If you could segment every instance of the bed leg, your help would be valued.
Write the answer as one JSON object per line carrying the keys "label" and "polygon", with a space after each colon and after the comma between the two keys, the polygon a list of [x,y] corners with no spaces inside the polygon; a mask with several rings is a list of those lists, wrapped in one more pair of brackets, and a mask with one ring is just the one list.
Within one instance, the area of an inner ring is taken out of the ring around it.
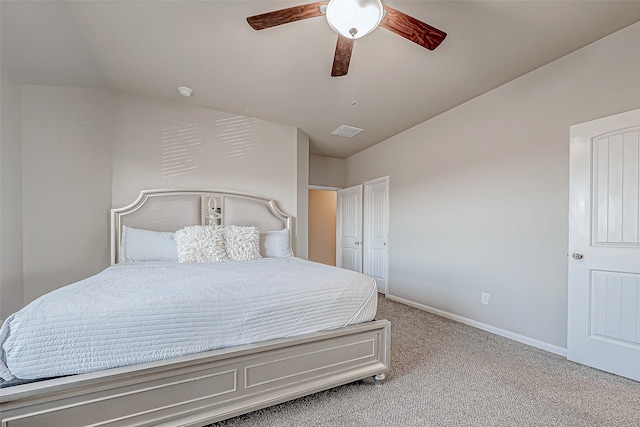
{"label": "bed leg", "polygon": [[379,374],[378,374],[373,377],[375,386],[382,386],[383,382],[383,381],[385,378],[385,374],[383,373]]}

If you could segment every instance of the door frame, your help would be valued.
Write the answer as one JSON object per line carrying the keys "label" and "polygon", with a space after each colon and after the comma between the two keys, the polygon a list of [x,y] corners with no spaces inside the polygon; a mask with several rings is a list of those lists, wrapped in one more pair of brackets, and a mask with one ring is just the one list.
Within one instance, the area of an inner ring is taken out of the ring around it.
{"label": "door frame", "polygon": [[343,189],[340,187],[323,186],[315,185],[309,185],[308,188],[308,190],[315,190],[334,191],[338,192],[337,191]]}

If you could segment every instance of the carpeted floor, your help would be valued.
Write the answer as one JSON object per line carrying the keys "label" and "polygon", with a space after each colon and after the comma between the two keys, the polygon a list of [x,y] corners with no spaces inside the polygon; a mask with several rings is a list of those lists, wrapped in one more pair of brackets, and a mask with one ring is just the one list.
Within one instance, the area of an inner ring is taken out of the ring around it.
{"label": "carpeted floor", "polygon": [[640,383],[570,362],[562,357],[380,297],[377,318],[389,319],[392,324],[391,368],[383,386],[377,387],[368,379],[343,386],[217,423],[211,426],[279,426],[581,426],[640,426]]}

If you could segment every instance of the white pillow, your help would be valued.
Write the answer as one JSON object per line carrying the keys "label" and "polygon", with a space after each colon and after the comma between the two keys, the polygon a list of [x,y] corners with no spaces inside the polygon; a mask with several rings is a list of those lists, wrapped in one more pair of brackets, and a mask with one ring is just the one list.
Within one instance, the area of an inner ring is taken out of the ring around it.
{"label": "white pillow", "polygon": [[121,253],[122,257],[125,262],[131,262],[178,261],[177,248],[175,237],[175,233],[169,232],[160,232],[123,226],[121,245]]}
{"label": "white pillow", "polygon": [[260,234],[258,228],[254,226],[247,227],[231,225],[226,227],[225,228],[226,249],[229,260],[236,261],[261,259],[260,248]]}
{"label": "white pillow", "polygon": [[288,257],[293,256],[293,254],[290,243],[289,229],[285,229],[274,231],[269,231],[261,233],[260,237],[261,241],[261,254],[263,258],[280,257]]}
{"label": "white pillow", "polygon": [[225,248],[224,229],[216,225],[207,225],[203,226],[197,225],[184,227],[176,232],[176,237],[178,261],[181,263],[206,262],[216,262],[228,260]]}

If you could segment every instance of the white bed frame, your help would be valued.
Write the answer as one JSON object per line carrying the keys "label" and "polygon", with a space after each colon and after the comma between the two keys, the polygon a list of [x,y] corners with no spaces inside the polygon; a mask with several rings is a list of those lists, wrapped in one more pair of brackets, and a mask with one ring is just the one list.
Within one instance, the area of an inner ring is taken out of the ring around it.
{"label": "white bed frame", "polygon": [[[42,425],[48,427],[99,426],[201,426],[337,386],[372,376],[378,386],[389,367],[390,343],[390,323],[384,319],[357,325],[295,337],[206,352],[162,361],[83,374],[0,389],[0,426],[5,427]],[[112,210],[112,263],[119,262],[121,229],[123,225],[144,226],[160,231],[177,229],[182,225],[218,223],[225,225],[256,225],[263,231],[287,228],[294,234],[292,218],[280,210],[272,199],[225,191],[151,190],[142,192],[136,201],[127,207]],[[187,199],[197,200],[197,208],[185,208]],[[150,200],[162,201],[154,209]],[[177,212],[180,218],[176,224],[174,216]],[[195,211],[200,220],[192,220]]]}

